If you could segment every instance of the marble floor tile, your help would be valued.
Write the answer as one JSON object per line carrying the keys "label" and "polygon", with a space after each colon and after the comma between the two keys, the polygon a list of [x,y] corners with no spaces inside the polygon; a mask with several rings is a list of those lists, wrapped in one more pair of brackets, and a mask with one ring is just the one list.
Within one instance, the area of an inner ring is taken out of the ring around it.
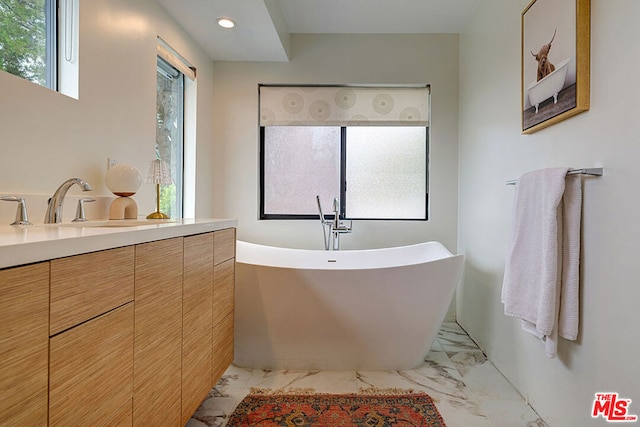
{"label": "marble floor tile", "polygon": [[272,371],[254,370],[250,379],[247,385],[251,388],[281,389],[285,391],[314,389],[317,393],[353,393],[357,391],[356,386],[356,373],[353,371],[310,371],[290,370]]}
{"label": "marble floor tile", "polygon": [[523,398],[486,357],[481,351],[463,351],[465,352],[452,353],[448,354],[451,360],[462,377],[465,384],[479,401],[492,399],[515,400],[523,400]]}
{"label": "marble floor tile", "polygon": [[476,344],[456,322],[444,322],[439,331],[437,339],[443,347],[444,351],[448,352],[471,351],[475,351],[480,350]]}
{"label": "marble floor tile", "polygon": [[444,322],[423,364],[411,370],[389,371],[343,371],[267,370],[242,368],[234,365],[230,366],[214,389],[209,394],[187,425],[187,427],[223,427],[229,416],[244,397],[254,388],[289,391],[315,390],[320,393],[352,393],[372,387],[379,389],[408,389],[429,393],[448,427],[548,427],[487,358],[461,327],[456,322]]}
{"label": "marble floor tile", "polygon": [[483,412],[492,420],[495,427],[548,427],[546,423],[540,418],[524,400],[487,400],[480,403]]}
{"label": "marble floor tile", "polygon": [[237,397],[225,397],[217,396],[207,397],[200,406],[186,425],[188,427],[221,427],[226,425],[227,419],[246,394],[246,392],[243,396]]}

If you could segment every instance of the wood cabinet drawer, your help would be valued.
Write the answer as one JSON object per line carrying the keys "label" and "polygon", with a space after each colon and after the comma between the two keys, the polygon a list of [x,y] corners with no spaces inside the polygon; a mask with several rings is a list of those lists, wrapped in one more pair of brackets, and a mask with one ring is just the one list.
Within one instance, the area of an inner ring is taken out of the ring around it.
{"label": "wood cabinet drawer", "polygon": [[226,369],[230,366],[233,361],[234,355],[234,313],[230,312],[220,322],[214,325],[213,330],[213,357],[212,380],[212,387],[216,384]]}
{"label": "wood cabinet drawer", "polygon": [[48,355],[49,342],[48,333],[49,294],[49,262],[0,270],[0,426],[27,426],[46,425],[47,419]]}
{"label": "wood cabinet drawer", "polygon": [[[134,303],[128,304],[55,336],[50,339],[49,426],[88,425],[102,425],[105,421],[120,418],[118,423],[122,424],[122,413],[131,405],[133,388],[133,348],[134,326]],[[127,425],[131,424],[130,417]]]}
{"label": "wood cabinet drawer", "polygon": [[214,232],[214,264],[216,265],[235,257],[235,228],[230,228],[228,229],[220,230]]}
{"label": "wood cabinet drawer", "polygon": [[51,261],[51,271],[50,296],[51,300],[50,335],[53,335],[93,318],[133,300],[134,292],[134,246],[121,248],[58,259]]}
{"label": "wood cabinet drawer", "polygon": [[233,258],[214,267],[214,280],[213,303],[213,324],[220,322],[228,313],[232,312],[234,307],[235,273],[235,259]]}

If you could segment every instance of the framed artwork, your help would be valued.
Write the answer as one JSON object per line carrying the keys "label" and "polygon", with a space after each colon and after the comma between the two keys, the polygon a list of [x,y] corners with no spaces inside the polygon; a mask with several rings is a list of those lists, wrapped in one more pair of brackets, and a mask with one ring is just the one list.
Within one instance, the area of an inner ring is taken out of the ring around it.
{"label": "framed artwork", "polygon": [[522,13],[521,36],[522,45],[521,60],[522,133],[529,134],[588,110],[590,106],[590,0],[532,0]]}

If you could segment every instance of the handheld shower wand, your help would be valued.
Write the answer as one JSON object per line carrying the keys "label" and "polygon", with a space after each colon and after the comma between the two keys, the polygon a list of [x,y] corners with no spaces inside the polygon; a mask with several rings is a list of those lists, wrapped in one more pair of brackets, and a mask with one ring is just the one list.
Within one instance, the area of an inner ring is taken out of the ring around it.
{"label": "handheld shower wand", "polygon": [[329,250],[331,234],[327,232],[326,228],[331,225],[331,221],[325,220],[325,218],[322,209],[319,195],[316,195],[317,205],[323,232],[323,236],[324,240],[325,250]]}

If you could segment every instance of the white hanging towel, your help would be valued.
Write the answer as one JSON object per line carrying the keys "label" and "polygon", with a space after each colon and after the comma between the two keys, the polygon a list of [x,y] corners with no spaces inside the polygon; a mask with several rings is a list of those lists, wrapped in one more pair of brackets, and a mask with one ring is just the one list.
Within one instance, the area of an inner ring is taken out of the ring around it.
{"label": "white hanging towel", "polygon": [[565,176],[570,168],[550,168],[524,174],[516,183],[510,244],[508,248],[502,292],[502,301],[506,315],[520,318],[523,329],[544,341],[546,355],[552,358],[557,355],[557,335],[570,340],[576,340],[578,335],[580,230],[582,195],[581,179],[579,175]]}

